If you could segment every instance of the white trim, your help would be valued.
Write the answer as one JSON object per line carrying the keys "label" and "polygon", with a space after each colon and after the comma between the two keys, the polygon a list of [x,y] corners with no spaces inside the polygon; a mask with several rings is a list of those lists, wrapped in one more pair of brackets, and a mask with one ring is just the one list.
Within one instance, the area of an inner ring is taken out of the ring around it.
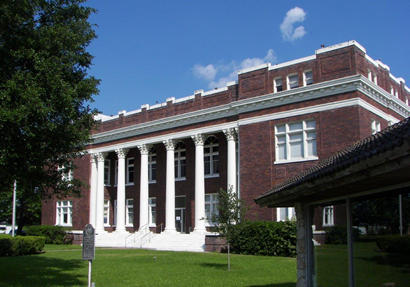
{"label": "white trim", "polygon": [[271,64],[269,63],[266,63],[256,66],[244,69],[241,70],[237,72],[238,75],[241,74],[247,73],[252,71],[261,70],[259,69],[269,68]]}
{"label": "white trim", "polygon": [[269,71],[278,69],[289,66],[297,64],[308,61],[314,60],[316,59],[316,55],[312,55],[305,57],[289,61],[273,65],[272,64],[269,68]]}
{"label": "white trim", "polygon": [[226,87],[223,87],[211,90],[204,92],[202,92],[202,96],[206,96],[218,93],[225,91],[229,90],[228,89],[227,85]]}
{"label": "white trim", "polygon": [[296,159],[284,160],[280,160],[276,161],[275,159],[274,164],[282,164],[293,163],[309,161],[317,160],[320,158],[316,157],[309,157],[305,158]]}
{"label": "white trim", "polygon": [[355,40],[351,40],[345,42],[333,45],[327,47],[321,48],[315,51],[315,54],[319,54],[335,50],[343,48],[350,46],[355,46],[361,50],[365,53],[366,53],[366,49],[356,41]]}
{"label": "white trim", "polygon": [[[327,227],[334,226],[334,206],[332,205],[328,206],[323,207],[322,214],[322,225],[323,227]],[[325,220],[326,216],[325,211],[327,208],[331,210],[331,212],[328,218],[329,223],[325,223]]]}

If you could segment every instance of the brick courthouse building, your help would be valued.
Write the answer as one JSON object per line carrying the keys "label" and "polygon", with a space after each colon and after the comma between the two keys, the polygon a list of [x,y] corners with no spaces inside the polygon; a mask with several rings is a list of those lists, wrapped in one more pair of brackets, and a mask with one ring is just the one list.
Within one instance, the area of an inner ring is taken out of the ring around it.
{"label": "brick courthouse building", "polygon": [[[114,116],[97,115],[100,123],[92,135],[93,141],[87,148],[87,155],[74,161],[77,166],[72,175],[88,184],[79,198],[43,200],[42,224],[70,226],[74,230],[80,230],[88,223],[92,223],[97,233],[97,245],[104,246],[141,247],[177,250],[203,250],[206,230],[213,223],[209,220],[217,209],[217,191],[221,188],[233,188],[249,207],[248,218],[263,220],[285,220],[294,217],[293,208],[260,208],[254,203],[254,199],[277,184],[311,166],[346,146],[410,115],[409,101],[410,91],[403,79],[394,77],[388,66],[368,56],[364,47],[354,41],[317,49],[314,55],[275,65],[266,64],[238,72],[237,82],[228,83],[226,87],[205,92],[201,90],[185,98],[168,98],[165,103],[141,106],[137,111],[122,111]],[[331,207],[325,207],[315,220],[316,229],[333,224],[339,212]]]}

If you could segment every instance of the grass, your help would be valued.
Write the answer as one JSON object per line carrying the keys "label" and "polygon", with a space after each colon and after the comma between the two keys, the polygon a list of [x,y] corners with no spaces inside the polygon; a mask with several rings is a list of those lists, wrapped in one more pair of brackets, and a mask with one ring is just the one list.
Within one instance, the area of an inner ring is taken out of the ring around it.
{"label": "grass", "polygon": [[[354,242],[354,258],[355,278],[356,286],[382,286],[386,283],[395,283],[394,287],[408,287],[410,280],[410,263],[409,254],[394,254],[382,252],[377,246],[375,242]],[[348,274],[348,268],[347,245],[332,245],[328,244],[323,246],[315,247],[316,255],[315,253],[317,268],[317,277],[318,287],[324,287],[328,286],[339,287],[343,287],[348,286],[347,278]]]}
{"label": "grass", "polygon": [[[231,272],[226,271],[226,254],[208,253],[169,252],[133,249],[98,249],[96,251],[96,258],[93,264],[93,280],[97,286],[219,286],[288,287],[295,286],[296,280],[296,258],[235,255],[231,255]],[[0,286],[86,286],[87,282],[88,262],[81,260],[81,247],[72,245],[47,245],[45,253],[37,255],[14,257],[0,257]]]}

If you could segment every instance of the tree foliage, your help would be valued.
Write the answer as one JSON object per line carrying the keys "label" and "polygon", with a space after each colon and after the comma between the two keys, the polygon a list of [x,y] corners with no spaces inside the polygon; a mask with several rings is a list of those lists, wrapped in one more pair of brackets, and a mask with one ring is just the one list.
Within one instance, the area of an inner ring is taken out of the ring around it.
{"label": "tree foliage", "polygon": [[35,190],[43,195],[50,190],[61,195],[79,190],[80,182],[62,180],[62,175],[72,168],[72,159],[78,156],[88,142],[90,131],[94,124],[93,114],[96,112],[88,105],[93,101],[93,95],[98,93],[98,80],[88,75],[87,71],[91,64],[92,55],[85,49],[96,36],[92,26],[87,20],[94,9],[84,6],[84,0],[10,0],[0,2],[0,133],[2,137],[0,144],[0,192],[11,192],[13,180],[17,180],[20,197],[19,201],[21,211],[26,209],[24,198],[28,198]]}

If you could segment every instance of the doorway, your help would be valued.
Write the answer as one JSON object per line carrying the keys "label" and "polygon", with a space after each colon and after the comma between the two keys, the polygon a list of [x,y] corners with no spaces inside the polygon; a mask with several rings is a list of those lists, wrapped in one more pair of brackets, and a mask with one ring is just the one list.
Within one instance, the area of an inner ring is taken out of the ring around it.
{"label": "doorway", "polygon": [[185,196],[176,196],[175,201],[175,224],[177,232],[186,233],[186,227],[185,229],[186,221],[186,215],[185,200]]}

